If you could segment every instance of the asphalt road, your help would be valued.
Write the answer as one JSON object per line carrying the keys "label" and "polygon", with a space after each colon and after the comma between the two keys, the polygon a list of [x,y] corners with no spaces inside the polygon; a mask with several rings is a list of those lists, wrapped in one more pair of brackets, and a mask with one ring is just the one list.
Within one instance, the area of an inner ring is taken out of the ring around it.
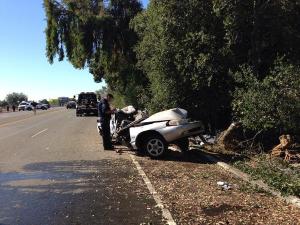
{"label": "asphalt road", "polygon": [[153,199],[134,166],[128,154],[119,155],[111,151],[103,151],[101,141],[96,129],[96,117],[75,117],[75,111],[60,108],[44,112],[39,111],[35,117],[32,112],[5,114],[0,114],[0,225],[11,225],[94,224],[164,224],[162,218],[160,210],[156,207]]}

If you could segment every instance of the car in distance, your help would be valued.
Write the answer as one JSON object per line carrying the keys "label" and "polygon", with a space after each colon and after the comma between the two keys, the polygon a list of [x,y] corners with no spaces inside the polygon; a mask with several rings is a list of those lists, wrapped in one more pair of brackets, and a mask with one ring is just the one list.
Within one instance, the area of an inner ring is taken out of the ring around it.
{"label": "car in distance", "polygon": [[76,108],[76,116],[91,115],[91,114],[96,116],[98,115],[97,102],[97,97],[95,93],[93,92],[83,92],[79,94],[78,97]]}
{"label": "car in distance", "polygon": [[49,104],[45,104],[39,103],[36,105],[36,109],[47,110],[49,108],[48,105]]}
{"label": "car in distance", "polygon": [[75,109],[76,107],[76,102],[74,101],[70,101],[66,104],[66,108],[69,109]]}
{"label": "car in distance", "polygon": [[19,104],[18,109],[19,111],[23,111],[28,110],[29,111],[33,110],[34,107],[32,106],[30,102],[27,102],[23,101]]}

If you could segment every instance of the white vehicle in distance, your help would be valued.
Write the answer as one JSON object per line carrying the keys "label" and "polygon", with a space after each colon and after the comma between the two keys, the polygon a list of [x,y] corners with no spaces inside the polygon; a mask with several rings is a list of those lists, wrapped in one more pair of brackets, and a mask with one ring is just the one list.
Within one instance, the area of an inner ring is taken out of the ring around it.
{"label": "white vehicle in distance", "polygon": [[34,107],[32,106],[30,102],[23,101],[19,104],[18,109],[19,111],[23,111],[28,110],[29,111],[33,110]]}
{"label": "white vehicle in distance", "polygon": [[48,105],[47,104],[37,103],[36,109],[47,110],[48,109]]}

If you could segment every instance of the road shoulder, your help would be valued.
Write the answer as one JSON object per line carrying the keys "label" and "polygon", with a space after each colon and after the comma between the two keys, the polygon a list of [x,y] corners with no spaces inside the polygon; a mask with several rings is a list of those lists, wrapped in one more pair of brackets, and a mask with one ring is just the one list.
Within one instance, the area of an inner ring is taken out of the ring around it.
{"label": "road shoulder", "polygon": [[[300,209],[288,204],[259,188],[255,187],[224,170],[214,163],[209,162],[205,159],[201,162],[195,160],[195,154],[190,157],[167,157],[163,160],[150,160],[146,157],[137,157],[137,160],[153,184],[154,188],[162,198],[164,205],[168,208],[177,224],[299,224],[300,220],[299,216]],[[228,182],[231,186],[231,190],[225,190],[216,183],[219,181]]]}

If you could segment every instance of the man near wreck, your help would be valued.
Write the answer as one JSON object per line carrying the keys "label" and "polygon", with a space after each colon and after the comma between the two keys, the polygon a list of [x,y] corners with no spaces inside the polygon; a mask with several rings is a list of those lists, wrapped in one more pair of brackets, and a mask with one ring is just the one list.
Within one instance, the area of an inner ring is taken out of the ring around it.
{"label": "man near wreck", "polygon": [[107,94],[106,97],[102,98],[99,103],[98,106],[98,114],[100,118],[100,122],[102,131],[102,135],[103,143],[104,150],[113,150],[114,147],[113,147],[111,139],[110,126],[111,114],[113,114],[115,110],[116,109],[111,109],[110,103],[113,101],[113,95],[111,94]]}

